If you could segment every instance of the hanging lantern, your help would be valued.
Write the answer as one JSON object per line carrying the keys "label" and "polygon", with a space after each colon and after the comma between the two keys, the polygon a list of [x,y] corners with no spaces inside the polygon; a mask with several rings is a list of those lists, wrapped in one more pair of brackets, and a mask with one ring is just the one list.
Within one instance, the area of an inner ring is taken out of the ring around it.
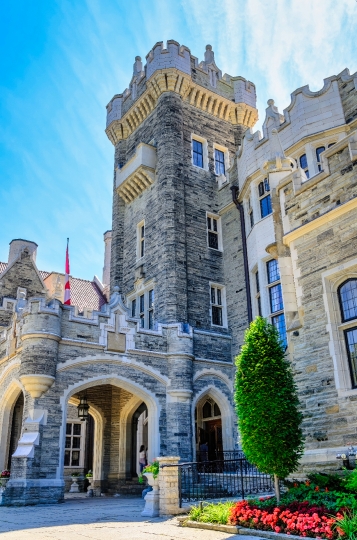
{"label": "hanging lantern", "polygon": [[78,406],[77,407],[78,413],[78,417],[82,420],[80,421],[84,421],[88,419],[89,412],[88,412],[90,407],[89,406],[87,402],[87,397],[84,395],[80,397],[80,402]]}

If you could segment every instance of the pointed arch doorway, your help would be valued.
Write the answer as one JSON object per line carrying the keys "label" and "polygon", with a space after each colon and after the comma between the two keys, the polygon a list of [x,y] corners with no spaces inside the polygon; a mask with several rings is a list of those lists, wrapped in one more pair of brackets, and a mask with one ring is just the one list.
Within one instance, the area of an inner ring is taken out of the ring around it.
{"label": "pointed arch doorway", "polygon": [[196,453],[199,461],[212,461],[223,457],[222,417],[220,408],[213,398],[205,396],[197,405],[195,412],[196,434]]}

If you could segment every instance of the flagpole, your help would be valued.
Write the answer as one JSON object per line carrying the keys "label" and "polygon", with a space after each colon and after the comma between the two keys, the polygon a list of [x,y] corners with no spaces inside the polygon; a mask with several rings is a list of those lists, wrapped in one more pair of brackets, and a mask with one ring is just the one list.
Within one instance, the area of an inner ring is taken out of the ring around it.
{"label": "flagpole", "polygon": [[65,281],[64,300],[64,304],[67,305],[71,305],[71,298],[70,281],[69,276],[70,272],[69,255],[69,238],[67,238],[66,258],[65,267]]}

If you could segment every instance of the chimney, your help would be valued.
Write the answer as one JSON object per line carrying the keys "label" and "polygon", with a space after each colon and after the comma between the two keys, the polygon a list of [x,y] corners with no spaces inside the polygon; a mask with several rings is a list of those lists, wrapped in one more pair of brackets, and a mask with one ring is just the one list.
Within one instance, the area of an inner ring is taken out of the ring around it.
{"label": "chimney", "polygon": [[104,236],[105,247],[104,258],[103,277],[102,282],[104,286],[104,287],[109,286],[110,282],[110,273],[111,255],[112,233],[111,229],[110,231],[105,231]]}
{"label": "chimney", "polygon": [[31,255],[34,262],[36,262],[36,258],[37,250],[38,245],[34,242],[22,239],[13,239],[10,243],[8,262],[9,266],[14,260],[18,258],[18,257],[25,248],[27,248]]}

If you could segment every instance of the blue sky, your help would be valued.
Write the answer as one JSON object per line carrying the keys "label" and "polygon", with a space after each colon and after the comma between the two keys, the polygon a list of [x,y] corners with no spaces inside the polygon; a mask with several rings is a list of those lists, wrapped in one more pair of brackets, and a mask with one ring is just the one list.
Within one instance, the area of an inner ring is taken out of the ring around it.
{"label": "blue sky", "polygon": [[37,261],[40,269],[64,271],[66,237],[70,238],[71,274],[90,279],[96,274],[101,277],[103,262],[103,233],[111,227],[111,208],[113,169],[113,148],[105,134],[105,106],[114,94],[122,92],[130,81],[135,55],[141,55],[143,59],[157,41],[174,39],[188,46],[201,61],[206,43],[212,44],[217,64],[223,72],[248,78],[256,84],[260,117],[258,125],[262,123],[267,99],[273,98],[281,111],[290,103],[290,92],[307,83],[313,91],[322,87],[323,79],[348,67],[353,73],[357,68],[357,0],[185,0],[47,0],[2,0],[0,11],[0,260],[7,261],[9,241],[14,238],[31,239],[39,244]]}

